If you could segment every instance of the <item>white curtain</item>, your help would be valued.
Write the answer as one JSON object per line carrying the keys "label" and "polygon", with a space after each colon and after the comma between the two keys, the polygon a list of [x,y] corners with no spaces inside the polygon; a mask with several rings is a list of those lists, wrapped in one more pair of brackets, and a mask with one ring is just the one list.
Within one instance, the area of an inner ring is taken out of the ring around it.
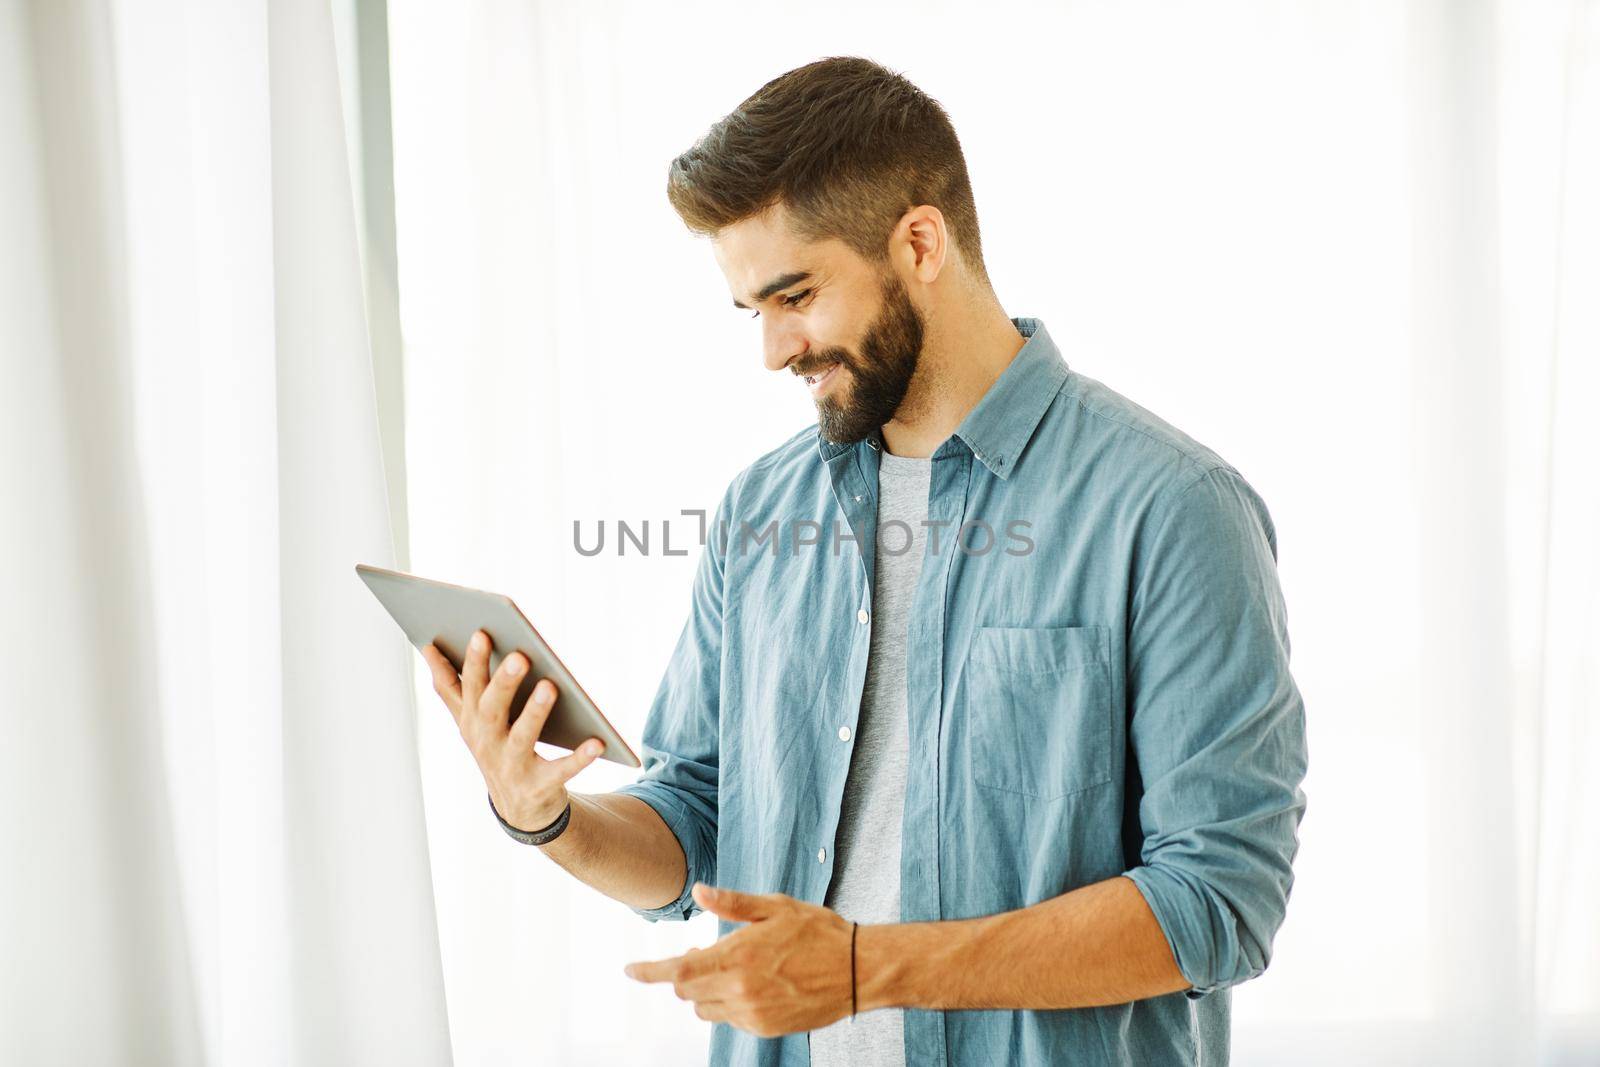
{"label": "white curtain", "polygon": [[0,1061],[9,1064],[448,1064],[450,1049],[418,773],[414,709],[404,642],[353,574],[354,563],[394,561],[332,14],[319,0],[5,3],[0,11],[0,359],[0,666],[4,735],[0,748]]}
{"label": "white curtain", "polygon": [[[1297,677],[1307,698],[1311,768],[1296,887],[1268,974],[1235,990],[1235,1062],[1560,1064],[1600,1060],[1600,789],[1587,769],[1600,760],[1600,571],[1600,421],[1592,418],[1600,368],[1600,17],[1592,0],[1506,3],[912,4],[433,4],[396,0],[391,9],[401,309],[406,345],[408,483],[415,570],[513,592],[627,736],[635,737],[685,612],[692,561],[659,551],[663,522],[677,545],[734,472],[814,417],[804,394],[760,369],[757,326],[738,316],[708,248],[685,235],[664,197],[666,162],[769,77],[825,54],[866,54],[908,74],[950,109],[972,167],[990,272],[1009,314],[1043,316],[1073,367],[1107,382],[1223,453],[1259,488],[1276,518]],[[711,941],[713,924],[647,925],[499,835],[454,727],[418,673],[425,789],[456,1062],[703,1062],[708,1030],[669,990],[628,983],[620,966]],[[652,524],[652,554],[616,555],[616,520]],[[575,552],[573,522],[590,538],[604,519],[614,537],[599,557]],[[597,764],[573,788],[599,792],[629,778],[621,768]]]}

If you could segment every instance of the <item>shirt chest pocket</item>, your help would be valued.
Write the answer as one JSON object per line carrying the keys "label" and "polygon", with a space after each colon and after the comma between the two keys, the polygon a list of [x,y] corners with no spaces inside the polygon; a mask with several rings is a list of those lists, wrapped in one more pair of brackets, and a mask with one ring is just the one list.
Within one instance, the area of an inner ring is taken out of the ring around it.
{"label": "shirt chest pocket", "polygon": [[1052,801],[1112,780],[1114,739],[1107,630],[1102,626],[1040,628],[982,627],[975,632],[965,670],[966,705],[970,732],[971,778],[975,785]]}

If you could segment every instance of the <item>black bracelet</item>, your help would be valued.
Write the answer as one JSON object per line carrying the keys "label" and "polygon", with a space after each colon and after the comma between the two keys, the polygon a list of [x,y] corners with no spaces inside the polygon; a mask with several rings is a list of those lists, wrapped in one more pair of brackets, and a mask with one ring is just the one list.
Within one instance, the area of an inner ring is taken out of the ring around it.
{"label": "black bracelet", "polygon": [[495,806],[491,795],[489,795],[489,805],[506,833],[514,839],[522,843],[532,845],[542,845],[554,840],[565,830],[570,820],[571,805],[570,801],[555,821],[545,828],[535,831],[525,831],[512,826],[502,817]]}
{"label": "black bracelet", "polygon": [[857,924],[852,921],[851,956],[852,1006],[851,1011],[851,1022],[853,1023],[857,1009],[856,976],[856,954],[855,949]]}

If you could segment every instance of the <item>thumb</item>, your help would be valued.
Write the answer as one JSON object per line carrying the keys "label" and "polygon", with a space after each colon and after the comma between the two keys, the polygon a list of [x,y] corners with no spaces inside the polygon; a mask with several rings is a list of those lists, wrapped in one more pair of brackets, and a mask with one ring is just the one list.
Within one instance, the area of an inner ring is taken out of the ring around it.
{"label": "thumb", "polygon": [[755,921],[770,917],[775,910],[774,894],[750,894],[728,889],[713,887],[697,881],[693,889],[693,897],[705,909],[723,918],[734,921]]}

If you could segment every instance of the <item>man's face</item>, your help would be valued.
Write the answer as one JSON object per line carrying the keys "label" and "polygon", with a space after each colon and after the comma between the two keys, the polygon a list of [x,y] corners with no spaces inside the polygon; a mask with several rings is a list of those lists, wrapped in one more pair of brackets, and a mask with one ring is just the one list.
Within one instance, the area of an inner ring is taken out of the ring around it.
{"label": "man's face", "polygon": [[923,321],[900,278],[887,267],[874,267],[840,241],[804,242],[789,233],[781,207],[721,230],[712,242],[715,256],[731,287],[735,305],[762,318],[765,363],[770,369],[791,372],[816,402],[821,435],[833,443],[860,441],[895,416],[915,375],[923,341]]}

